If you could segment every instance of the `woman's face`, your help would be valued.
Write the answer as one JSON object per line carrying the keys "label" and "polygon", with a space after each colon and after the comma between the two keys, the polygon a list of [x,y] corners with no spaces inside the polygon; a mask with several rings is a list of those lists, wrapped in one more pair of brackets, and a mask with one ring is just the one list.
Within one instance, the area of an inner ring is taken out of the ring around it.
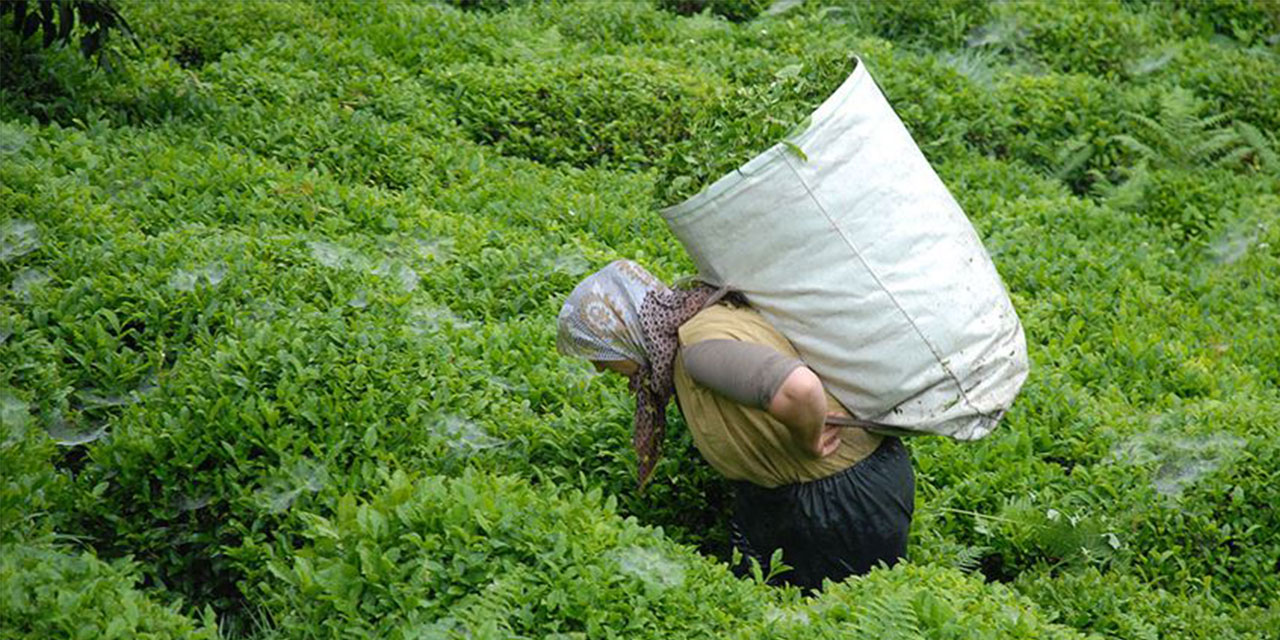
{"label": "woman's face", "polygon": [[599,361],[591,361],[597,371],[612,371],[627,377],[631,376],[638,371],[639,367],[637,363],[629,359],[627,360]]}

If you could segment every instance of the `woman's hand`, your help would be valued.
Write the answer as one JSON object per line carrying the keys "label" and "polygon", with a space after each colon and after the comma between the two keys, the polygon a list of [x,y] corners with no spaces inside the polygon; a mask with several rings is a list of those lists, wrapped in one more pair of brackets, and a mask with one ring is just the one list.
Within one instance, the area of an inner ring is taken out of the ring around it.
{"label": "woman's hand", "polygon": [[841,443],[841,437],[842,427],[830,421],[830,418],[837,417],[849,417],[845,412],[828,412],[825,416],[829,419],[825,421],[819,436],[819,457],[825,457],[833,454],[839,447]]}

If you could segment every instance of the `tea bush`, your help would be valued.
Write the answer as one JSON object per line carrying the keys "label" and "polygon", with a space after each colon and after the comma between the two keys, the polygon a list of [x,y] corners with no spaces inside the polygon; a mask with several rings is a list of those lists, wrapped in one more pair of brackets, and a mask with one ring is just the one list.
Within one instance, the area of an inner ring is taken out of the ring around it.
{"label": "tea bush", "polygon": [[633,58],[594,57],[577,64],[564,61],[498,67],[482,66],[457,68],[440,80],[440,92],[453,98],[460,127],[476,142],[495,146],[499,152],[524,157],[552,165],[563,163],[579,167],[601,164],[625,168],[641,168],[663,152],[666,146],[684,137],[688,121],[696,117],[717,87],[662,63],[646,64]]}
{"label": "tea bush", "polygon": [[50,461],[54,456],[54,445],[50,440],[39,433],[36,418],[31,414],[28,402],[14,392],[14,388],[36,385],[17,385],[15,380],[6,380],[0,390],[0,458],[5,472],[0,478],[0,544],[33,538],[49,533],[53,525],[51,512],[56,513],[64,506],[60,501],[66,491],[65,480],[53,472]]}
{"label": "tea bush", "polygon": [[1044,572],[1029,573],[1019,578],[1018,585],[1020,591],[1029,595],[1050,613],[1050,618],[1068,626],[1112,638],[1266,638],[1275,629],[1277,611],[1250,611],[1242,614],[1208,596],[1179,597],[1162,590],[1150,590],[1140,580],[1128,575],[1105,574],[1093,569],[1057,576]]}
{"label": "tea bush", "polygon": [[172,59],[185,68],[199,68],[216,61],[225,53],[232,52],[252,43],[269,40],[280,34],[331,36],[338,25],[322,15],[309,10],[305,3],[289,2],[243,3],[219,3],[197,2],[160,3],[133,0],[122,4],[121,8],[137,26],[139,40],[161,51],[152,53]]}
{"label": "tea bush", "polygon": [[658,0],[658,4],[665,9],[681,15],[690,15],[706,11],[734,22],[740,22],[749,20],[758,16],[761,12],[770,7],[772,3],[765,0]]}
{"label": "tea bush", "polygon": [[[87,620],[174,635],[219,632],[231,637],[470,636],[1011,637],[1267,637],[1276,621],[1280,549],[1274,420],[1280,371],[1280,228],[1273,89],[1280,70],[1256,5],[1221,3],[989,3],[782,2],[739,24],[706,12],[683,18],[654,3],[494,3],[485,6],[392,2],[122,4],[143,43],[125,67],[107,75],[69,51],[20,48],[0,15],[0,57],[39,62],[0,70],[0,239],[0,532],[9,608],[32,637],[65,629],[66,612],[45,602],[82,603]],[[590,271],[626,255],[670,281],[695,268],[656,214],[787,137],[853,69],[861,59],[974,223],[1004,279],[1026,329],[1033,374],[1000,429],[979,444],[918,437],[910,442],[919,490],[908,562],[804,596],[732,577],[726,522],[731,487],[701,460],[677,411],[653,483],[636,493],[626,385],[554,353],[554,317],[565,295]],[[114,616],[113,600],[152,613]]]}
{"label": "tea bush", "polygon": [[922,0],[906,0],[902,2],[878,2],[874,0],[831,4],[841,16],[859,27],[887,40],[906,41],[925,49],[949,49],[961,46],[974,32],[990,22],[992,15],[992,4],[978,0],[945,0],[937,2]]}
{"label": "tea bush", "polygon": [[[404,637],[422,636],[494,638],[520,636],[589,637],[617,633],[658,637],[846,637],[851,633],[970,638],[998,636],[1077,637],[1069,630],[1049,624],[1008,591],[991,589],[954,571],[909,569],[893,574],[882,571],[838,586],[809,604],[793,590],[777,591],[756,583],[734,579],[723,565],[714,565],[630,520],[617,519],[612,498],[602,499],[600,492],[533,491],[517,479],[467,473],[455,479],[390,477],[384,490],[367,502],[343,496],[333,517],[307,516],[310,543],[287,558],[273,558],[269,568],[277,580],[260,585],[269,610],[277,612],[271,638]],[[1019,606],[1019,615],[1006,615],[1008,606]],[[932,584],[937,591],[920,589],[920,583]]]}
{"label": "tea bush", "polygon": [[129,562],[106,563],[87,553],[74,553],[47,544],[0,544],[0,622],[7,638],[141,639],[156,640],[183,638],[215,640],[219,635],[209,610],[197,621],[178,613],[176,605],[163,605],[136,589],[133,569]]}
{"label": "tea bush", "polygon": [[1093,4],[1091,11],[1081,11],[1081,7],[1060,3],[1011,3],[997,5],[997,19],[1010,23],[1015,34],[1015,43],[1020,43],[1046,65],[1063,72],[1087,74],[1105,78],[1125,75],[1124,65],[1134,52],[1150,44],[1152,40],[1149,23],[1142,14],[1126,10],[1121,0],[1107,0]]}
{"label": "tea bush", "polygon": [[1054,74],[1038,75],[1009,75],[997,82],[1005,126],[996,146],[997,153],[1018,159],[1065,181],[1081,192],[1095,179],[1093,172],[1106,176],[1131,162],[1130,154],[1114,137],[1129,132],[1126,113],[1144,113],[1147,109],[1140,89],[1127,89],[1116,92],[1104,81],[1087,74]]}
{"label": "tea bush", "polygon": [[1195,38],[1181,42],[1170,62],[1152,75],[1167,82],[1193,90],[1197,95],[1212,100],[1218,111],[1270,131],[1280,129],[1280,108],[1272,98],[1280,88],[1280,80],[1274,70],[1276,62],[1274,48],[1268,49],[1258,47],[1246,48]]}
{"label": "tea bush", "polygon": [[[574,3],[570,4],[534,6],[529,18],[554,29],[547,32],[549,41],[555,42],[553,33],[593,53],[618,53],[630,46],[643,45],[653,56],[655,46],[673,45],[688,52],[690,38],[697,38],[699,47],[709,47],[708,39],[724,41],[737,32],[723,21],[708,16],[705,20],[672,21],[669,14],[657,5],[646,3],[611,3],[607,5]],[[668,60],[666,55],[656,56]]]}
{"label": "tea bush", "polygon": [[1280,31],[1280,8],[1273,3],[1262,1],[1238,0],[1212,0],[1201,2],[1179,0],[1173,3],[1183,14],[1177,22],[1183,37],[1219,35],[1231,37],[1246,45],[1250,45]]}
{"label": "tea bush", "polygon": [[441,3],[378,3],[363,8],[359,3],[337,2],[315,8],[340,22],[347,40],[366,43],[382,58],[412,72],[465,62],[484,63],[519,60],[530,55],[557,55],[560,51],[558,35],[541,25],[530,25],[530,11],[536,13],[537,2],[529,8],[519,6],[497,13],[467,11]]}

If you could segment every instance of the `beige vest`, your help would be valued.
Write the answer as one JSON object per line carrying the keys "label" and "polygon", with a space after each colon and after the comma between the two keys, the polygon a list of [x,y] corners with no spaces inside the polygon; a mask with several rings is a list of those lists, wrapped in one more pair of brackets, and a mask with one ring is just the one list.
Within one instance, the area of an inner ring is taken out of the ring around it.
{"label": "beige vest", "polygon": [[[806,458],[795,449],[789,428],[764,411],[739,404],[693,381],[685,369],[682,351],[678,351],[674,371],[674,380],[678,402],[691,431],[696,446],[712,467],[730,479],[748,481],[760,486],[772,487],[814,480],[829,476],[845,469],[869,455],[881,443],[882,437],[857,428],[845,428],[842,433],[842,443],[835,453],[822,459]],[[679,342],[681,347],[710,339],[731,339],[768,346],[788,356],[798,357],[794,347],[755,310],[720,304],[703,310],[679,328]],[[827,398],[829,411],[845,410],[828,392]]]}

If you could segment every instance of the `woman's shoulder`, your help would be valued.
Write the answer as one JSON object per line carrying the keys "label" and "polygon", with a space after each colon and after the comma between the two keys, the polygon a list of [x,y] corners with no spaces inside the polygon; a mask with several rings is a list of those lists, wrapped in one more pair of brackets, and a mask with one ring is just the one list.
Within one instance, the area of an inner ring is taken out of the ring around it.
{"label": "woman's shoulder", "polygon": [[685,345],[711,339],[730,339],[754,342],[773,342],[775,336],[780,337],[770,323],[756,310],[748,306],[730,303],[719,303],[702,310],[682,325],[679,330],[680,344]]}

